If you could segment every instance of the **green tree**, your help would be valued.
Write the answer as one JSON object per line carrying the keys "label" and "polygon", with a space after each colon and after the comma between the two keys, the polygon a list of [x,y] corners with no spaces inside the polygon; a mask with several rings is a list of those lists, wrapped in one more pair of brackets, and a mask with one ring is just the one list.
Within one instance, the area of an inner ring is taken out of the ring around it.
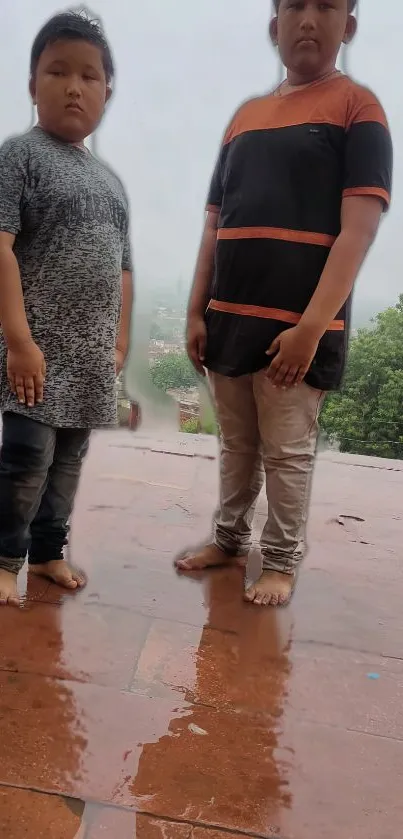
{"label": "green tree", "polygon": [[189,389],[198,385],[197,375],[192,366],[188,358],[186,353],[168,353],[158,359],[151,368],[151,377],[154,384],[158,389],[165,391],[172,389]]}
{"label": "green tree", "polygon": [[322,411],[321,424],[328,438],[338,443],[341,451],[392,458],[403,458],[403,293],[396,306],[385,310],[376,316],[371,327],[361,329],[351,343],[345,377],[341,393],[329,396]]}

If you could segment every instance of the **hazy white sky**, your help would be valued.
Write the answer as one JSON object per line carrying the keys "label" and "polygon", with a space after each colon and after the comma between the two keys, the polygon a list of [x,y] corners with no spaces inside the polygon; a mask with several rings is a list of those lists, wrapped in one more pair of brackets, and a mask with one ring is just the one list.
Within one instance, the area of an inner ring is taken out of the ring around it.
{"label": "hazy white sky", "polygon": [[[88,4],[94,13],[101,16],[114,53],[117,67],[116,92],[99,135],[100,153],[123,178],[131,198],[137,284],[168,283],[190,279],[200,236],[206,191],[223,129],[234,108],[246,97],[263,91],[273,85],[278,73],[277,59],[266,39],[271,0],[93,0]],[[357,297],[375,310],[386,302],[394,302],[403,287],[401,275],[403,264],[400,227],[403,208],[403,165],[399,152],[403,139],[402,93],[398,76],[394,78],[394,62],[400,57],[403,10],[402,0],[387,0],[388,15],[381,14],[382,5],[374,0],[361,0],[359,35],[348,56],[352,75],[372,88],[382,100],[390,121],[395,147],[394,202],[359,282]],[[0,50],[1,94],[1,138],[28,128],[30,113],[27,84],[29,50],[37,30],[50,15],[67,7],[52,0],[1,0]]]}

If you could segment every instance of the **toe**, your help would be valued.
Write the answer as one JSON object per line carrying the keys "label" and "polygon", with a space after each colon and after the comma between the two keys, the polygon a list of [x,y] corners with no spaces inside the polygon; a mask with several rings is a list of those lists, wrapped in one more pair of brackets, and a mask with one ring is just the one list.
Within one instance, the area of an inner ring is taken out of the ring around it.
{"label": "toe", "polygon": [[270,598],[270,605],[273,606],[277,606],[279,602],[279,597],[277,593],[273,593]]}
{"label": "toe", "polygon": [[183,558],[176,559],[174,563],[175,567],[181,570],[190,570],[190,559],[187,557],[181,557]]}
{"label": "toe", "polygon": [[9,605],[16,606],[14,607],[19,607],[21,603],[20,598],[17,596],[10,596],[8,600]]}
{"label": "toe", "polygon": [[255,599],[256,595],[256,591],[255,586],[250,586],[245,592],[244,596],[247,601],[252,603]]}
{"label": "toe", "polygon": [[263,605],[265,597],[264,593],[257,591],[254,599],[254,603],[259,606]]}
{"label": "toe", "polygon": [[77,569],[72,569],[72,579],[74,583],[75,581],[78,587],[82,587],[86,585],[87,581],[85,574],[81,571]]}

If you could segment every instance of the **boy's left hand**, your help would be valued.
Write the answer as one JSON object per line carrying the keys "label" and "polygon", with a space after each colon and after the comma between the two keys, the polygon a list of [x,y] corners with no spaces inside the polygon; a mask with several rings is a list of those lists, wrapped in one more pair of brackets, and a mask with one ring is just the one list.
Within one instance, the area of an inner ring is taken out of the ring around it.
{"label": "boy's left hand", "polygon": [[266,375],[275,386],[288,387],[300,384],[308,371],[317,351],[319,340],[298,325],[284,331],[273,341],[266,354],[274,357],[266,371]]}

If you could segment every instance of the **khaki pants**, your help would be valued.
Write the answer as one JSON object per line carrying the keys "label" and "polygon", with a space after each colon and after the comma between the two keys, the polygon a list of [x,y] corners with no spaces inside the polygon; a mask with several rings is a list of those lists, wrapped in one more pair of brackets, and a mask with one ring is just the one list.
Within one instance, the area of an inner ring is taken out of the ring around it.
{"label": "khaki pants", "polygon": [[274,388],[266,377],[264,370],[254,374],[232,379],[212,372],[208,374],[220,428],[221,453],[220,458],[220,498],[214,524],[214,543],[224,551],[238,556],[247,554],[251,547],[252,523],[257,500],[265,479],[268,504],[268,517],[261,536],[261,549],[264,568],[292,574],[305,552],[305,532],[318,432],[318,418],[324,397],[323,393],[304,384],[288,389]]}

